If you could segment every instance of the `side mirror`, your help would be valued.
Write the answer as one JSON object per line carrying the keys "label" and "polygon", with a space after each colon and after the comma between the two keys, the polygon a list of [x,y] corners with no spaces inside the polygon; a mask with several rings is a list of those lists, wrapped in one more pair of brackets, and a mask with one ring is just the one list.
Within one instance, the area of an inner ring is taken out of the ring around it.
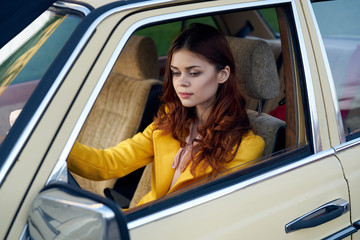
{"label": "side mirror", "polygon": [[32,239],[123,239],[129,239],[129,237],[126,220],[119,207],[112,201],[74,187],[64,183],[57,183],[49,185],[42,190],[34,201],[30,210],[28,217],[28,228],[29,234]]}

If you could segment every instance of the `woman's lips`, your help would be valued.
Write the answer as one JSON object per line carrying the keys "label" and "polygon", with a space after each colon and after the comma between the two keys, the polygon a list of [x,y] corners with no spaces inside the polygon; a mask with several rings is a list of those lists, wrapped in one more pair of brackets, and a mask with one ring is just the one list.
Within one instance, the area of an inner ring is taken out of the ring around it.
{"label": "woman's lips", "polygon": [[186,99],[191,97],[193,94],[184,92],[180,92],[179,95],[182,99]]}

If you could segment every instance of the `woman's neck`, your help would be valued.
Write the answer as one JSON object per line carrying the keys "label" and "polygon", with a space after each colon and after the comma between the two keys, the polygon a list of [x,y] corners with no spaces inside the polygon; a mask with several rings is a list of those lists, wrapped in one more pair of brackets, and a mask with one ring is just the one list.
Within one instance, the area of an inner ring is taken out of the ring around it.
{"label": "woman's neck", "polygon": [[196,114],[199,127],[200,126],[206,123],[207,120],[209,116],[212,109],[212,106],[206,108],[202,108],[198,106],[196,108]]}

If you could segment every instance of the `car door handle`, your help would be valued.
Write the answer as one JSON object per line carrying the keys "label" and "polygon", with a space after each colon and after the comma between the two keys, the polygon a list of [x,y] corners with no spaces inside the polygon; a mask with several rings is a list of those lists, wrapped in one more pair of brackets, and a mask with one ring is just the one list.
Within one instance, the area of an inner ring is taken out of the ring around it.
{"label": "car door handle", "polygon": [[350,207],[349,202],[345,200],[341,199],[337,199],[330,202],[292,221],[285,225],[285,232],[288,233],[301,229],[314,227],[322,224],[332,220],[344,214],[349,211]]}

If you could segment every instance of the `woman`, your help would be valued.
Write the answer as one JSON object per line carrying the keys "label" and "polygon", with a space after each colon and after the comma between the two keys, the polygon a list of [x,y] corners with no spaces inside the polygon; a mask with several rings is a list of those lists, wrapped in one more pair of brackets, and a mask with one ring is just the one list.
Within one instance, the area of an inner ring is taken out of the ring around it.
{"label": "woman", "polygon": [[153,161],[152,187],[150,192],[142,198],[138,205],[150,202],[178,189],[227,169],[242,165],[248,165],[250,161],[261,157],[264,147],[264,142],[262,138],[253,134],[245,108],[245,98],[240,92],[236,83],[234,60],[229,46],[224,36],[212,27],[204,25],[194,25],[177,36],[170,48],[168,55],[164,79],[163,102],[154,121],[141,133],[136,134],[133,138],[125,140],[114,147],[104,150],[95,149],[76,142],[68,158],[68,169],[84,177],[94,180],[101,180],[119,178]]}

